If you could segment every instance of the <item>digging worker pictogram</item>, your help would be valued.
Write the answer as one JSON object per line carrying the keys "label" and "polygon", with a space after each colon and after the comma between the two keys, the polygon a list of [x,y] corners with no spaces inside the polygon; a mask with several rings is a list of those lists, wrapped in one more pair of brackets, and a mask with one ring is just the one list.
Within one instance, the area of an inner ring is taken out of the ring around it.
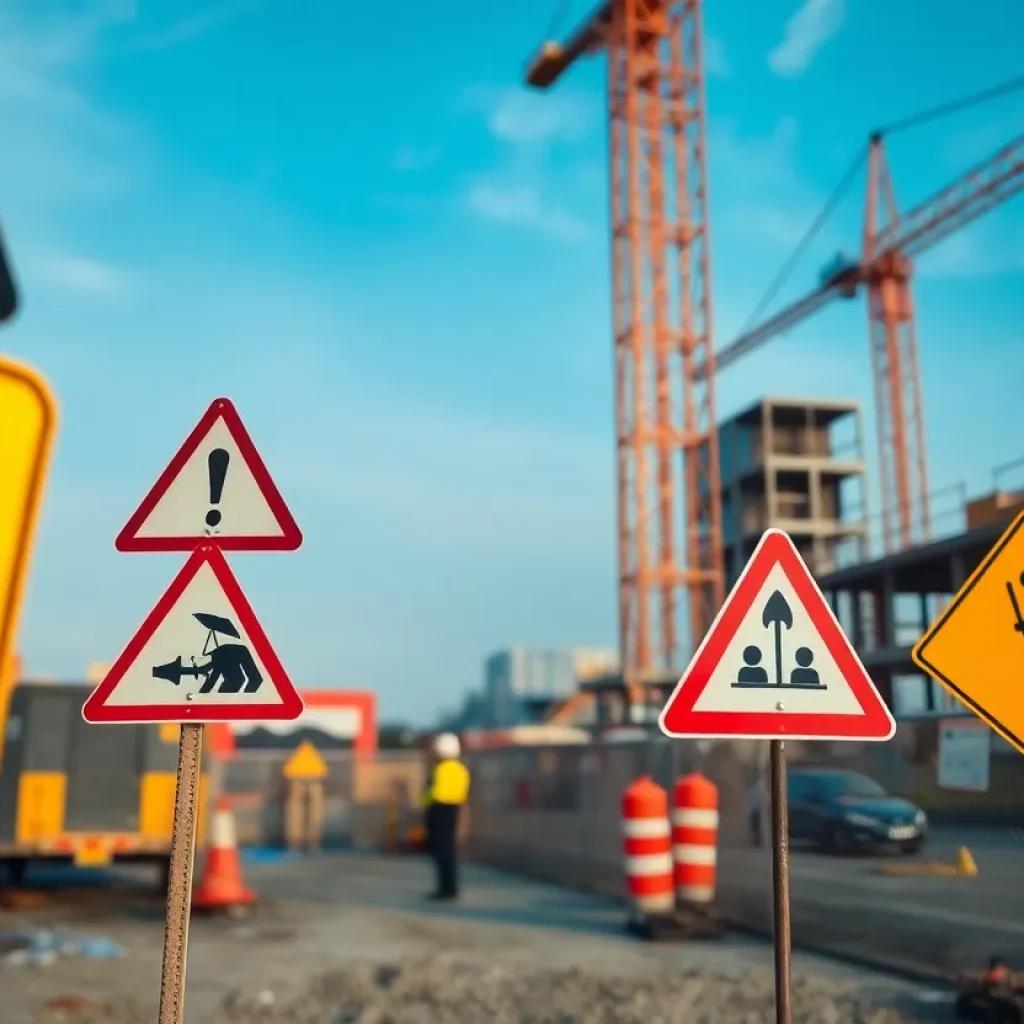
{"label": "digging worker pictogram", "polygon": [[183,676],[205,677],[198,693],[205,694],[215,691],[221,694],[255,693],[263,682],[263,676],[249,648],[243,643],[219,642],[216,636],[220,634],[241,641],[241,636],[233,621],[222,616],[198,612],[192,616],[208,630],[201,654],[209,660],[199,665],[195,657],[191,657],[192,666],[184,666],[180,655],[175,661],[152,668],[153,676],[179,685]]}
{"label": "digging worker pictogram", "polygon": [[428,852],[436,865],[437,887],[429,898],[433,900],[455,900],[459,894],[458,859],[458,837],[460,812],[468,797],[470,785],[470,772],[460,760],[461,750],[458,737],[451,733],[443,733],[436,738],[433,745],[433,764],[430,782],[422,801],[425,809]]}

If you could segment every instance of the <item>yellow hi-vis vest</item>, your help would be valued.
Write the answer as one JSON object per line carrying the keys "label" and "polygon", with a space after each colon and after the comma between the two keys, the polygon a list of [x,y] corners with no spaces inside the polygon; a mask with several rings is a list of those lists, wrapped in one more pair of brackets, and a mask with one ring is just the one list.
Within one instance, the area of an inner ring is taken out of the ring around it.
{"label": "yellow hi-vis vest", "polygon": [[459,760],[443,760],[436,765],[431,782],[423,798],[423,806],[427,807],[434,803],[450,805],[463,805],[468,797],[470,782],[470,772]]}

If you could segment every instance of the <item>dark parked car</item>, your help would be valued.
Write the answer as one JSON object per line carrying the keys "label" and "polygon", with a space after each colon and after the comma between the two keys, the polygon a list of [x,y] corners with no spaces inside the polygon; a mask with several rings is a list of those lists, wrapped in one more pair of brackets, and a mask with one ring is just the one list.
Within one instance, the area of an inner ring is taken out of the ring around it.
{"label": "dark parked car", "polygon": [[908,800],[889,794],[879,783],[864,774],[838,769],[809,769],[791,768],[788,777],[789,833],[792,839],[811,842],[834,854],[896,846],[908,855],[918,852],[926,842],[928,823],[924,812]]}

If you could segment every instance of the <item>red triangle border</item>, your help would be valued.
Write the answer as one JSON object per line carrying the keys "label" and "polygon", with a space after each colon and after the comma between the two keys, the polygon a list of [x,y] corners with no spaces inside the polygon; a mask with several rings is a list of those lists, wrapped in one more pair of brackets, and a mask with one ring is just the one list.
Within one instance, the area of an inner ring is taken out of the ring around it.
{"label": "red triangle border", "polygon": [[[265,721],[294,721],[303,713],[304,703],[277,656],[218,545],[206,544],[194,550],[128,644],[83,706],[82,717],[91,724],[168,724]],[[187,705],[179,702],[153,705],[107,705],[106,701],[133,665],[145,646],[178,602],[187,587],[205,564],[212,569],[255,653],[267,671],[267,682],[277,690],[282,703],[257,703]]]}
{"label": "red triangle border", "polygon": [[[212,544],[226,551],[294,551],[302,545],[303,536],[232,402],[224,397],[214,400],[175,454],[115,539],[115,550],[124,553],[142,553],[190,551],[203,544]],[[167,492],[182,469],[219,419],[223,420],[282,531],[280,536],[263,537],[199,536],[173,537],[138,537],[137,532]]]}
{"label": "red triangle border", "polygon": [[[723,738],[886,741],[893,737],[897,725],[789,536],[781,530],[767,530],[659,716],[659,726],[666,735],[681,738]],[[862,714],[713,711],[694,711],[695,706],[775,565],[781,566],[822,641],[862,709]]]}

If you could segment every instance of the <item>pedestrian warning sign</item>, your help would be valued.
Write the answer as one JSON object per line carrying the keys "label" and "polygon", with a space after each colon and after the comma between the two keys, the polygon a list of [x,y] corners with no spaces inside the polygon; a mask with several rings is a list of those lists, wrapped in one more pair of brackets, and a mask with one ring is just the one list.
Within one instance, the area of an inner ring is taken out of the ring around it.
{"label": "pedestrian warning sign", "polygon": [[194,723],[236,721],[293,721],[302,714],[303,704],[218,547],[205,544],[194,551],[160,600],[83,707],[83,716],[89,723]]}
{"label": "pedestrian warning sign", "polygon": [[759,739],[848,740],[888,740],[895,732],[894,720],[789,536],[780,530],[767,530],[660,715],[661,730],[672,737],[737,737]]}
{"label": "pedestrian warning sign", "polygon": [[188,551],[205,542],[215,543],[225,551],[292,551],[300,547],[303,536],[232,403],[227,398],[218,398],[212,403],[114,541],[117,550],[126,553]]}
{"label": "pedestrian warning sign", "polygon": [[1020,751],[1024,753],[1024,703],[1021,698],[1024,675],[1024,512],[1016,517],[985,558],[911,651],[914,663],[944,686],[949,692]]}

